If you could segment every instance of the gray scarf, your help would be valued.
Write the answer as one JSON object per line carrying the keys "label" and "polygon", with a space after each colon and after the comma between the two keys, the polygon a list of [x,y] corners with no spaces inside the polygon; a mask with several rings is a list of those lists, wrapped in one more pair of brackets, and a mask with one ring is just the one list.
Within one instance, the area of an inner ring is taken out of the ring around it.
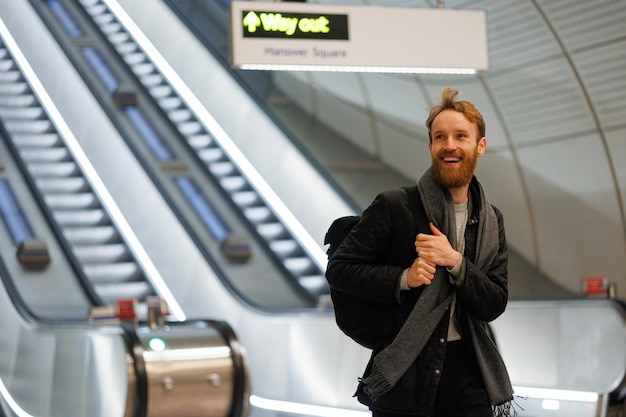
{"label": "gray scarf", "polygon": [[[449,281],[445,267],[437,267],[434,279],[430,285],[424,287],[418,301],[413,308],[409,316],[391,344],[374,356],[372,370],[369,376],[363,379],[364,390],[374,402],[393,387],[416,359],[448,308],[452,298],[453,288]],[[484,323],[476,321],[470,317],[469,334],[465,336],[470,340],[477,355],[477,359],[491,403],[497,415],[508,415],[513,392],[504,363],[495,346],[485,330]],[[448,191],[436,183],[433,177],[432,168],[429,168],[417,183],[421,198],[428,219],[447,236],[453,248],[456,248],[454,205]],[[483,271],[487,271],[497,255],[499,238],[499,230],[496,216],[479,183],[474,180],[480,193],[479,226],[475,264]]]}

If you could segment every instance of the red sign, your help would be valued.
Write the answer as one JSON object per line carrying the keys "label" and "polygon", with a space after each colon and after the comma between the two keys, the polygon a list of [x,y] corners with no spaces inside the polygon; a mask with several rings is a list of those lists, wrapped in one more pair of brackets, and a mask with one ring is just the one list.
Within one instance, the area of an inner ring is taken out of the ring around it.
{"label": "red sign", "polygon": [[119,319],[124,320],[131,320],[136,319],[137,315],[136,311],[137,303],[137,298],[131,298],[129,299],[123,299],[117,300],[116,305],[116,315]]}
{"label": "red sign", "polygon": [[588,296],[603,295],[607,295],[608,285],[608,279],[604,276],[589,276],[583,278],[582,283],[582,288],[583,294]]}

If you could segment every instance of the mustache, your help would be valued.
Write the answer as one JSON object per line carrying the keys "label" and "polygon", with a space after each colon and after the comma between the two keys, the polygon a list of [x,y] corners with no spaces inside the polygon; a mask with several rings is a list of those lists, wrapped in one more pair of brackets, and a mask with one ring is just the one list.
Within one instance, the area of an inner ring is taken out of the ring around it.
{"label": "mustache", "polygon": [[459,151],[452,151],[442,150],[436,155],[441,158],[446,157],[464,158],[464,153]]}

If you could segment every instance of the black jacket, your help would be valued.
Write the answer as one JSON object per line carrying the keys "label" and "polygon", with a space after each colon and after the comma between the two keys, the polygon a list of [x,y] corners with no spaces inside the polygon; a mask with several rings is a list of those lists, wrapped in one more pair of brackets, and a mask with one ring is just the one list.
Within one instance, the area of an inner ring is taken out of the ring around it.
{"label": "black jacket", "polygon": [[[370,330],[377,335],[371,357],[390,344],[410,313],[421,293],[422,287],[400,292],[399,287],[401,273],[412,264],[416,256],[414,242],[417,233],[429,233],[427,218],[416,227],[412,208],[404,189],[397,189],[381,193],[363,213],[361,221],[346,238],[329,261],[326,276],[332,288],[378,304],[381,316],[376,320],[372,320]],[[483,274],[472,262],[475,258],[478,224],[477,208],[479,195],[474,180],[470,186],[470,196],[474,210],[469,217],[465,234],[464,268],[463,285],[456,288],[460,330],[462,335],[469,319],[484,322],[495,320],[505,309],[508,300],[507,281],[507,264],[508,256],[502,214],[495,208],[499,229],[499,247],[497,256],[488,272]],[[435,396],[440,375],[436,370],[442,368],[450,313],[446,313],[415,362],[392,390],[385,394],[374,404],[363,391],[360,383],[357,394],[359,401],[376,410],[415,415],[432,415]],[[372,364],[371,359],[365,370],[364,377],[369,374]]]}

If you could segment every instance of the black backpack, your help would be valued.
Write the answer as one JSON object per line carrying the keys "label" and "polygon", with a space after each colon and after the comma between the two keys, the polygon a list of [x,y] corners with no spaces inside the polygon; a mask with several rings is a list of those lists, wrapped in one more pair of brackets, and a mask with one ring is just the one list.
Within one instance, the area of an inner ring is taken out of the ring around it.
{"label": "black backpack", "polygon": [[334,219],[325,235],[324,244],[329,245],[326,253],[329,260],[336,250],[354,227],[360,222],[361,216],[357,215],[351,215]]}
{"label": "black backpack", "polygon": [[[338,327],[348,336],[362,346],[373,349],[379,337],[387,324],[384,307],[380,304],[365,300],[337,290],[330,287],[330,294]],[[327,253],[329,260],[345,238],[361,219],[360,215],[351,215],[338,218],[333,221],[325,235],[324,244],[329,245]],[[417,188],[418,187],[405,187],[413,211],[416,224],[419,230],[424,230],[424,226],[427,222]]]}

